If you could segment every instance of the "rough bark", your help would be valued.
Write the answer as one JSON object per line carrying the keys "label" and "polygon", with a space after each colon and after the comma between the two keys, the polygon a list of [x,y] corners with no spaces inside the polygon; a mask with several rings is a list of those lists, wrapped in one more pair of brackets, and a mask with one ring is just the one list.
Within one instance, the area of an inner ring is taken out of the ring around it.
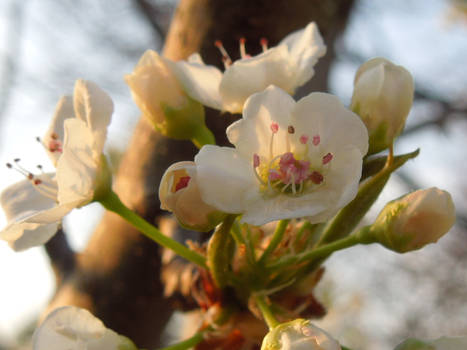
{"label": "rough bark", "polygon": [[[145,238],[114,214],[107,212],[95,231],[85,250],[79,255],[73,273],[59,285],[51,307],[66,304],[73,304],[88,308],[109,327],[132,338],[140,347],[151,348],[158,346],[163,329],[172,312],[171,304],[163,296],[163,287],[160,280],[161,264],[160,251],[157,245]],[[287,0],[182,0],[174,16],[167,38],[164,54],[171,59],[182,59],[199,50],[206,62],[221,66],[221,56],[212,43],[217,39],[223,40],[224,45],[234,59],[238,57],[238,39],[244,36],[247,40],[247,50],[251,55],[260,52],[259,38],[266,37],[272,46],[290,32],[304,26],[312,20],[316,21],[327,44],[329,53],[316,68],[317,73],[307,90],[327,90],[327,76],[333,57],[332,47],[336,37],[345,26],[353,1]],[[156,133],[145,120],[140,119],[115,179],[114,189],[125,203],[149,221],[154,222],[161,213],[157,196],[158,183],[165,169],[173,162],[192,159],[197,150],[188,142],[170,140]],[[237,117],[208,110],[207,123],[215,133],[218,144],[227,144],[224,129]]]}

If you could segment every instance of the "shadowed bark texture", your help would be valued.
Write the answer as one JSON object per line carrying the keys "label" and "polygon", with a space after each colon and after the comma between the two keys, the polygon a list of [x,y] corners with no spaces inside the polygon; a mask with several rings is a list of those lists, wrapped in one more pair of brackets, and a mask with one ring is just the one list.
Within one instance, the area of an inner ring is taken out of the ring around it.
{"label": "shadowed bark texture", "polygon": [[[133,339],[139,347],[152,348],[159,346],[164,326],[173,312],[171,300],[164,298],[161,278],[161,252],[157,245],[147,239],[113,213],[106,213],[83,252],[78,255],[73,270],[62,279],[50,307],[67,304],[73,304],[88,308],[109,327]],[[334,56],[333,43],[340,32],[344,29],[351,9],[352,1],[290,0],[182,0],[176,11],[167,38],[163,54],[172,59],[184,59],[191,53],[199,51],[207,63],[222,66],[221,55],[213,44],[219,38],[233,59],[239,56],[238,39],[244,36],[247,40],[247,52],[254,55],[260,51],[259,39],[266,36],[270,45],[274,45],[287,34],[306,25],[309,21],[316,21],[328,47],[328,54],[317,64],[315,77],[302,91],[327,90],[327,76]],[[115,178],[114,188],[124,203],[151,222],[155,222],[161,213],[157,193],[160,178],[167,167],[177,161],[193,159],[197,149],[189,142],[170,140],[156,133],[143,117],[135,129],[134,134]],[[224,128],[239,117],[228,114],[219,115],[217,111],[207,110],[207,124],[215,133],[218,144],[227,144]],[[171,273],[169,264],[164,274]]]}

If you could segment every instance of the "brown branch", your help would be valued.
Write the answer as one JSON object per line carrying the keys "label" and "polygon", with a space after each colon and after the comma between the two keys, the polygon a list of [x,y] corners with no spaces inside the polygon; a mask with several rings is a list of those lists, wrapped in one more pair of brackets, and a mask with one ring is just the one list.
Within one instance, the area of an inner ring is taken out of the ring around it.
{"label": "brown branch", "polygon": [[51,262],[52,268],[55,274],[56,280],[57,286],[73,272],[76,265],[76,259],[74,251],[70,247],[64,232],[61,227],[57,232],[45,245],[45,249],[48,256]]}

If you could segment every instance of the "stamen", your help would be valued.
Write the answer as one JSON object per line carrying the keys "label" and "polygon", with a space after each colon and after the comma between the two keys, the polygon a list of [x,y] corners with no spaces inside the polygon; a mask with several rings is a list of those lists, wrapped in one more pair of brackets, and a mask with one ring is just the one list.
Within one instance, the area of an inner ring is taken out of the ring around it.
{"label": "stamen", "polygon": [[313,171],[309,178],[315,184],[321,184],[324,179],[323,175],[320,173],[316,171]]}
{"label": "stamen", "polygon": [[265,38],[261,38],[260,40],[260,44],[262,48],[263,52],[267,51],[268,47],[268,40]]}
{"label": "stamen", "polygon": [[291,125],[289,125],[288,128],[288,133],[290,134],[294,134],[295,132],[295,130],[293,126]]}
{"label": "stamen", "polygon": [[274,134],[276,134],[278,132],[279,128],[278,124],[274,122],[272,122],[270,127],[272,132],[272,135],[270,140],[269,151],[269,157],[272,158],[273,156],[273,146]]}
{"label": "stamen", "polygon": [[191,178],[190,176],[182,176],[184,177],[180,177],[175,187],[175,192],[176,192],[182,189],[187,187]]}
{"label": "stamen", "polygon": [[249,57],[246,52],[246,46],[245,48],[246,38],[243,37],[239,39],[240,54],[241,58],[245,58]]}
{"label": "stamen", "polygon": [[224,63],[225,66],[226,64],[226,67],[230,66],[232,63],[232,61],[229,55],[225,49],[221,41],[220,40],[216,40],[214,43],[214,44],[219,50],[222,56],[222,59]]}
{"label": "stamen", "polygon": [[320,141],[320,137],[319,135],[315,135],[314,137],[313,135],[313,139],[312,142],[314,146],[315,146],[319,145]]}
{"label": "stamen", "polygon": [[309,139],[310,138],[306,135],[301,135],[299,139],[300,143],[304,144],[308,144],[307,143]]}
{"label": "stamen", "polygon": [[273,134],[277,133],[279,128],[278,124],[274,122],[272,122],[270,127],[272,132],[273,132]]}
{"label": "stamen", "polygon": [[32,173],[30,172],[19,164],[20,160],[19,158],[14,159],[15,164],[8,163],[6,164],[9,169],[12,169],[18,172],[25,177],[33,184],[35,189],[42,195],[56,201],[58,189],[56,184],[48,175],[43,173],[43,169],[41,165],[36,166],[41,170],[42,174],[40,179]]}
{"label": "stamen", "polygon": [[253,164],[254,168],[257,168],[260,164],[260,159],[258,154],[254,154],[253,157]]}
{"label": "stamen", "polygon": [[327,153],[323,158],[322,161],[323,165],[327,164],[333,159],[333,155],[331,153]]}

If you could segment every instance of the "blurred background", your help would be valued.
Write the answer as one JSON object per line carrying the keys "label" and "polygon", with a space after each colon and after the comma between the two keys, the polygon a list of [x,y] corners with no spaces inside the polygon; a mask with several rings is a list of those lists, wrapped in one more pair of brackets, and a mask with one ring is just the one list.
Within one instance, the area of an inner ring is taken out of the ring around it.
{"label": "blurred background", "polygon": [[[370,57],[383,56],[405,67],[413,74],[416,84],[416,99],[404,133],[396,143],[396,153],[408,152],[420,147],[421,155],[396,174],[370,214],[368,220],[388,201],[414,189],[435,186],[451,191],[457,208],[458,220],[452,231],[437,244],[407,255],[398,255],[375,245],[354,248],[334,254],[326,264],[327,273],[318,288],[318,295],[328,308],[328,315],[317,323],[347,346],[357,349],[391,349],[406,337],[434,338],[444,335],[467,335],[467,163],[467,0],[393,0],[356,0],[347,26],[335,44],[336,55],[329,78],[329,88],[348,105],[352,93],[353,77],[359,65]],[[140,114],[122,77],[131,71],[146,48],[160,51],[176,2],[167,0],[74,1],[34,0],[2,0],[0,4],[0,162],[6,163],[20,157],[22,166],[33,171],[39,163],[47,170],[53,170],[42,147],[35,139],[45,133],[59,96],[72,93],[76,78],[93,80],[111,95],[116,106],[106,148],[116,166]],[[54,293],[54,276],[43,247],[16,254],[2,241],[0,245],[0,350],[25,348],[38,315]],[[77,252],[84,247],[103,211],[97,204],[73,212],[65,219],[64,226],[72,246]],[[0,166],[1,188],[22,179],[21,174]],[[5,226],[4,217],[0,217],[0,226]]]}

